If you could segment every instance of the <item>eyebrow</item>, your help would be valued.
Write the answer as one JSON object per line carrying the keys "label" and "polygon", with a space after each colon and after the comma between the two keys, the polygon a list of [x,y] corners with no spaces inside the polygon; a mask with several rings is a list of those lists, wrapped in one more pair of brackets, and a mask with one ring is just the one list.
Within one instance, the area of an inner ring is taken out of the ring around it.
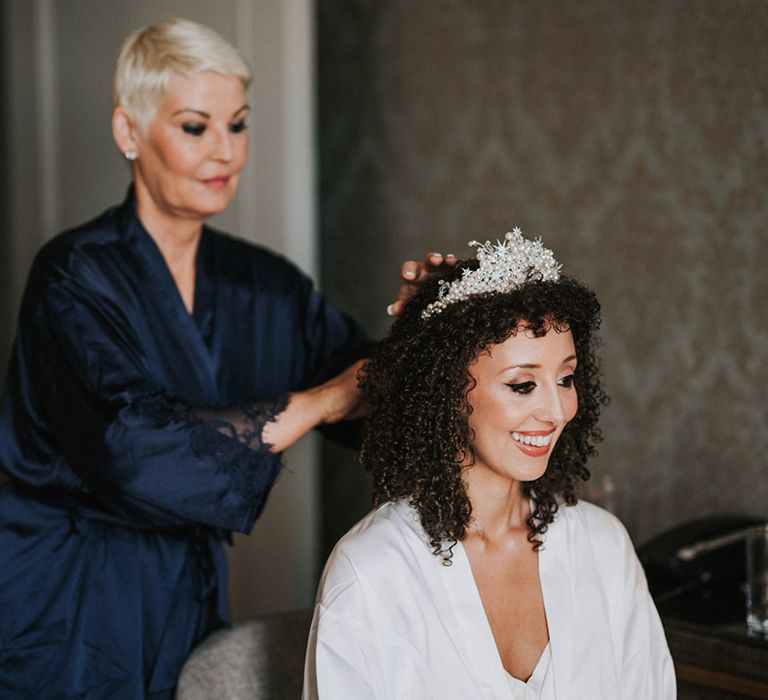
{"label": "eyebrow", "polygon": [[[522,363],[508,366],[503,371],[520,368],[521,369],[540,369],[542,365],[534,363]],[[572,361],[577,359],[575,353],[567,357],[563,360],[561,364],[565,364]]]}
{"label": "eyebrow", "polygon": [[[176,116],[183,113],[190,112],[201,116],[206,119],[210,119],[211,115],[204,111],[199,110],[192,108],[183,108],[174,112],[171,116]],[[248,104],[244,104],[244,105],[234,112],[232,116],[233,118],[235,117],[245,110],[251,109]]]}

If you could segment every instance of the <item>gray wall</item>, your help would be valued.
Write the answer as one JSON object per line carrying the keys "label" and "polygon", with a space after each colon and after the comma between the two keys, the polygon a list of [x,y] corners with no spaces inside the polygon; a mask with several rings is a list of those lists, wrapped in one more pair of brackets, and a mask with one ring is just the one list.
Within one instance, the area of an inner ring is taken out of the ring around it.
{"label": "gray wall", "polygon": [[[494,238],[518,224],[528,235],[542,235],[568,269],[596,288],[604,308],[604,370],[611,402],[602,421],[605,437],[588,496],[601,501],[606,474],[615,483],[614,506],[639,541],[675,523],[706,513],[738,512],[768,516],[768,398],[764,378],[768,347],[768,230],[768,5],[762,0],[561,0],[500,2],[493,0],[381,0],[377,2],[318,0],[321,269],[328,294],[379,335],[389,326],[383,310],[391,298],[400,261],[436,248],[466,256],[468,240]],[[355,465],[334,450],[324,458],[325,547],[368,506],[367,482]]]}

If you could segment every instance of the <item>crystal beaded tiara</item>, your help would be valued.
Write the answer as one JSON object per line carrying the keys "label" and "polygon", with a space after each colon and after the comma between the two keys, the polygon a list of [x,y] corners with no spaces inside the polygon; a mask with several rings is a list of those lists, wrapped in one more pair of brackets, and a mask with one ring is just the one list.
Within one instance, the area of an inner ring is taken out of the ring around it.
{"label": "crystal beaded tiara", "polygon": [[480,293],[493,292],[505,293],[515,290],[528,280],[532,274],[545,281],[557,281],[560,276],[561,265],[557,263],[551,250],[544,247],[540,239],[532,240],[525,239],[520,228],[516,227],[510,232],[506,233],[504,241],[497,241],[495,245],[488,241],[484,244],[472,240],[468,245],[478,248],[476,256],[480,266],[475,270],[463,269],[461,277],[451,282],[440,280],[437,299],[426,307],[420,316],[423,320],[442,312],[447,306]]}

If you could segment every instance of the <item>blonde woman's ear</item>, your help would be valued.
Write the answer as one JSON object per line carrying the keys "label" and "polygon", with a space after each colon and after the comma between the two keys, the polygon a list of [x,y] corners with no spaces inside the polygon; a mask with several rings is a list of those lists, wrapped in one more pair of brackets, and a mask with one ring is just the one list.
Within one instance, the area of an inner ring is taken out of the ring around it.
{"label": "blonde woman's ear", "polygon": [[118,106],[114,108],[112,116],[112,129],[113,137],[118,147],[128,161],[133,161],[138,157],[137,146],[137,139],[135,133],[135,129],[131,117],[122,106]]}

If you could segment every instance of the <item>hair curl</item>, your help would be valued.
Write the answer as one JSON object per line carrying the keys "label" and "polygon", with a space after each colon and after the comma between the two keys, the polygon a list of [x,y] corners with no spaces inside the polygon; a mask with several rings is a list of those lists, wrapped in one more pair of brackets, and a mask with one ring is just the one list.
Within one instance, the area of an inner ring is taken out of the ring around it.
{"label": "hair curl", "polygon": [[[473,513],[462,477],[462,464],[474,462],[473,438],[468,419],[471,410],[467,395],[474,385],[469,368],[479,354],[509,338],[521,325],[539,337],[551,329],[572,332],[577,358],[575,381],[579,402],[577,414],[564,429],[553,450],[545,474],[534,481],[523,483],[523,493],[533,497],[534,509],[528,520],[528,539],[537,550],[561,503],[576,504],[578,483],[590,477],[586,464],[601,436],[597,426],[600,408],[608,400],[602,389],[595,350],[601,310],[594,292],[574,279],[563,275],[557,283],[533,277],[513,292],[477,294],[425,320],[420,317],[425,307],[437,297],[438,278],[433,278],[422,284],[364,369],[360,382],[371,409],[364,425],[361,461],[373,474],[375,504],[407,498],[419,515],[433,552],[450,565],[453,547],[464,535]],[[476,261],[465,261],[450,268],[444,265],[442,279],[456,279],[463,267],[476,267]]]}

